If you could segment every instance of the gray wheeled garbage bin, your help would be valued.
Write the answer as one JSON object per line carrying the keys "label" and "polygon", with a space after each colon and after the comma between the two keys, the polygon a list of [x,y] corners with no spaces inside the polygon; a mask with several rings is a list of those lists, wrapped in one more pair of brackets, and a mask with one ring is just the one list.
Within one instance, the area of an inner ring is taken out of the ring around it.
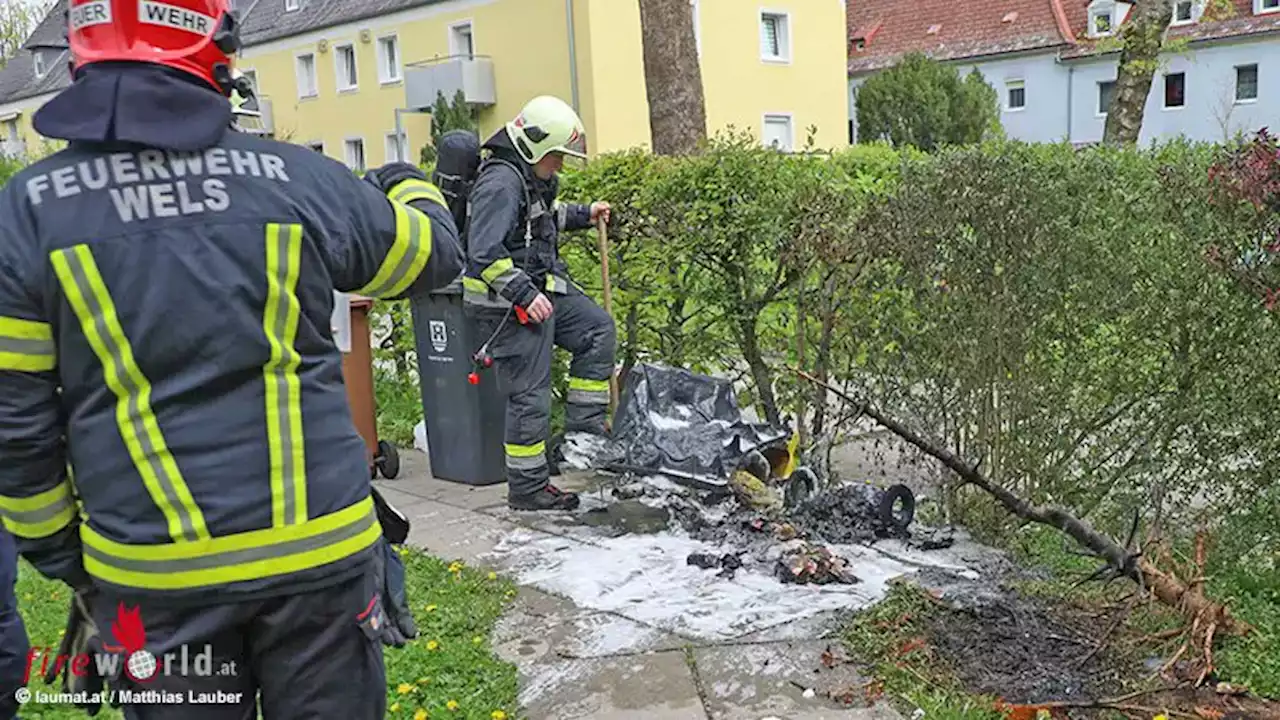
{"label": "gray wheeled garbage bin", "polygon": [[494,372],[482,373],[482,382],[473,386],[467,379],[473,368],[472,357],[483,341],[464,312],[460,281],[446,289],[412,298],[411,307],[415,332],[423,410],[432,476],[440,479],[472,485],[490,485],[505,482],[504,427],[505,400]]}

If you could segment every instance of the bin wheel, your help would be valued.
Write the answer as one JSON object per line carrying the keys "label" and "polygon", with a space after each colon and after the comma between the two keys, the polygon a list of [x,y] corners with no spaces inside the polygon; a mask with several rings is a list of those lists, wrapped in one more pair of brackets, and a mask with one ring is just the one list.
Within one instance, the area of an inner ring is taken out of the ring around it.
{"label": "bin wheel", "polygon": [[386,479],[394,479],[398,476],[400,468],[400,464],[397,447],[384,440],[379,440],[378,445],[379,455],[375,462],[376,467]]}
{"label": "bin wheel", "polygon": [[885,528],[898,533],[905,533],[914,518],[915,506],[915,498],[913,493],[906,485],[896,484],[885,489],[882,494],[878,503],[877,513],[881,522]]}

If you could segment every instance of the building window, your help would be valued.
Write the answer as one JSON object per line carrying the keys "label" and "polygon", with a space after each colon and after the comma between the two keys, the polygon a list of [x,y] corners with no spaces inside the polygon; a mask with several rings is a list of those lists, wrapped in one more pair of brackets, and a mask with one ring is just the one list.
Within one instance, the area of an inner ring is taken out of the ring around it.
{"label": "building window", "polygon": [[296,67],[298,94],[301,99],[318,96],[318,88],[316,72],[315,57],[312,53],[297,56]]}
{"label": "building window", "polygon": [[789,153],[793,148],[792,120],[790,116],[784,115],[764,115],[762,139],[763,145]]}
{"label": "building window", "polygon": [[296,11],[300,8],[300,4],[301,0],[285,0],[285,8],[286,12]]}
{"label": "building window", "polygon": [[1195,4],[1193,0],[1180,0],[1174,3],[1172,24],[1177,25],[1183,25],[1192,23],[1194,19],[1194,14]]}
{"label": "building window", "polygon": [[336,78],[337,90],[342,91],[351,91],[358,88],[358,72],[354,45],[342,45],[335,48]]}
{"label": "building window", "polygon": [[318,153],[323,155],[325,151],[325,147],[323,141],[315,141],[306,143],[306,147]]}
{"label": "building window", "polygon": [[242,76],[247,80],[256,94],[259,88],[256,74],[256,70],[250,69],[240,71]]}
{"label": "building window", "polygon": [[1116,19],[1116,7],[1114,2],[1096,0],[1089,8],[1089,24],[1088,31],[1090,36],[1097,37],[1111,35],[1114,31]]}
{"label": "building window", "polygon": [[395,35],[387,37],[379,38],[377,47],[378,55],[379,77],[380,82],[385,84],[401,81],[401,73],[400,58],[398,46],[398,39]]}
{"label": "building window", "polygon": [[358,172],[364,172],[366,168],[365,147],[363,138],[346,139],[344,146],[346,164],[352,169]]}
{"label": "building window", "polygon": [[761,53],[762,60],[776,62],[789,62],[791,53],[789,44],[790,36],[788,16],[782,13],[762,12],[760,18],[760,31]]}
{"label": "building window", "polygon": [[1255,0],[1255,14],[1268,13],[1280,11],[1280,0]]}
{"label": "building window", "polygon": [[453,56],[469,58],[473,57],[475,52],[472,25],[469,21],[450,26],[450,51]]}
{"label": "building window", "polygon": [[1098,82],[1098,105],[1097,114],[1105,116],[1108,112],[1113,98],[1115,87],[1115,81]]}
{"label": "building window", "polygon": [[1022,80],[1011,80],[1006,83],[1006,110],[1011,111],[1015,111],[1024,109],[1026,105],[1026,97],[1025,82]]}
{"label": "building window", "polygon": [[19,138],[19,131],[18,120],[17,117],[0,122],[0,141],[11,143],[16,143]]}
{"label": "building window", "polygon": [[1235,98],[1237,102],[1250,102],[1256,100],[1258,96],[1258,66],[1254,64],[1235,67],[1236,81]]}
{"label": "building window", "polygon": [[1172,73],[1164,75],[1164,107],[1168,109],[1181,108],[1185,106],[1185,73]]}
{"label": "building window", "polygon": [[407,151],[407,142],[404,134],[398,134],[394,131],[386,134],[385,143],[386,162],[408,162]]}
{"label": "building window", "polygon": [[35,75],[38,77],[43,77],[46,71],[45,60],[43,51],[39,50],[33,51],[33,64]]}

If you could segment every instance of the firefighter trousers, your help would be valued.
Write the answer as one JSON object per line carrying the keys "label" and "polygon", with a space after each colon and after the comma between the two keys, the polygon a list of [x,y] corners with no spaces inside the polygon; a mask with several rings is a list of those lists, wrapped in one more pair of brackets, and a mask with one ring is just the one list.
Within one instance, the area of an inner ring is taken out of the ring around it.
{"label": "firefighter trousers", "polygon": [[[384,620],[372,563],[360,575],[339,584],[298,594],[221,605],[179,608],[160,602],[124,600],[125,608],[132,609],[136,602],[146,638],[145,648],[156,659],[155,675],[139,681],[125,675],[109,681],[114,688],[142,694],[143,702],[121,706],[127,720],[256,720],[260,706],[263,720],[296,720],[334,717],[343,720],[382,720],[386,712],[386,686],[383,647],[377,627]],[[101,594],[94,599],[92,613],[106,643],[114,641],[110,629],[116,621],[120,599]],[[181,695],[181,705],[170,702]]]}
{"label": "firefighter trousers", "polygon": [[478,324],[483,339],[497,333],[490,345],[490,351],[506,401],[504,446],[509,495],[514,496],[533,495],[549,484],[547,444],[550,435],[552,354],[556,346],[572,353],[565,413],[565,430],[605,433],[609,400],[609,378],[614,370],[616,347],[616,331],[612,317],[571,283],[567,294],[548,295],[554,305],[554,313],[545,323],[520,325],[513,314],[499,327],[504,311],[486,310],[481,313]]}
{"label": "firefighter trousers", "polygon": [[24,624],[18,611],[15,589],[18,566],[17,548],[14,539],[4,528],[0,526],[0,720],[10,720],[15,717],[18,707],[15,692],[24,685],[29,641]]}

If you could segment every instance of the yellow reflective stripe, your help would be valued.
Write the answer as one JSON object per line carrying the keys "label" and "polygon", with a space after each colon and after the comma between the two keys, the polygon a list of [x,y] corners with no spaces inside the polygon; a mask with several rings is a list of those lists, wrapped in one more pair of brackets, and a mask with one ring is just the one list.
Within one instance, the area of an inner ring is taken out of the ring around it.
{"label": "yellow reflective stripe", "polygon": [[393,187],[388,194],[391,200],[405,204],[415,201],[425,199],[436,203],[443,207],[448,208],[446,200],[440,190],[432,183],[417,179],[410,179],[402,182]]}
{"label": "yellow reflective stripe", "polygon": [[527,458],[545,455],[545,442],[539,442],[532,445],[505,444],[505,455],[515,458]]}
{"label": "yellow reflective stripe", "polygon": [[86,524],[81,526],[85,568],[93,577],[119,586],[155,590],[175,590],[224,585],[247,580],[255,580],[311,569],[349,557],[373,545],[382,534],[370,496],[344,509],[298,524],[244,532],[194,543],[183,542],[160,545],[127,545],[106,539]]}
{"label": "yellow reflective stripe", "polygon": [[463,277],[462,282],[464,290],[483,294],[487,294],[489,291],[489,287],[484,281],[469,277]]}
{"label": "yellow reflective stripe", "polygon": [[363,288],[356,290],[355,294],[376,298],[396,296],[407,290],[418,277],[429,261],[432,248],[430,220],[421,212],[408,206],[392,201],[396,227],[396,239],[373,279]]}
{"label": "yellow reflective stripe", "polygon": [[202,540],[210,537],[203,515],[197,506],[165,441],[150,403],[152,387],[138,367],[130,344],[120,324],[117,312],[88,245],[81,244],[71,248],[52,252],[50,258],[64,293],[80,322],[84,335],[103,365],[104,380],[117,398],[116,421],[124,443],[153,500],[166,518],[170,535],[176,540]]}
{"label": "yellow reflective stripe", "polygon": [[578,390],[590,392],[609,392],[609,382],[606,380],[593,380],[571,377],[569,381],[569,390]]}
{"label": "yellow reflective stripe", "polygon": [[307,521],[306,472],[299,377],[297,371],[302,359],[294,346],[301,310],[296,291],[300,271],[303,226],[270,224],[266,228],[266,266],[268,291],[263,323],[264,332],[271,348],[271,355],[264,369],[273,525],[278,527]]}
{"label": "yellow reflective stripe", "polygon": [[545,282],[545,286],[548,291],[559,294],[568,294],[568,283],[565,279],[552,275],[548,275]]}
{"label": "yellow reflective stripe", "polygon": [[508,257],[500,259],[485,268],[481,273],[482,279],[487,283],[491,285],[495,284],[502,278],[504,274],[514,271],[514,264],[512,259]]}
{"label": "yellow reflective stripe", "polygon": [[30,539],[37,539],[47,537],[63,529],[75,518],[77,510],[69,481],[63,481],[53,488],[29,497],[0,496],[0,516],[3,520],[4,527],[15,536]]}
{"label": "yellow reflective stripe", "polygon": [[51,326],[45,323],[28,320],[0,316],[0,370],[11,370],[29,372],[39,372],[53,370],[56,366],[56,349]]}

